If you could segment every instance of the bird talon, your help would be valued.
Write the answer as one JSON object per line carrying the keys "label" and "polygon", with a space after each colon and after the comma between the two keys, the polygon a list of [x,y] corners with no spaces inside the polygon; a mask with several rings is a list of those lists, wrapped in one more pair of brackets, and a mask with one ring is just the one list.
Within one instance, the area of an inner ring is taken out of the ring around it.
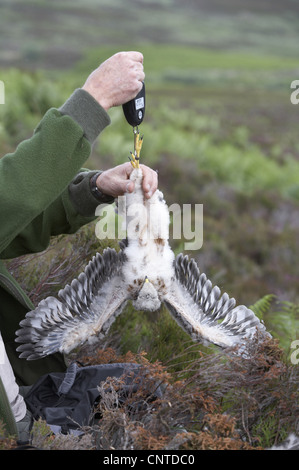
{"label": "bird talon", "polygon": [[131,163],[131,164],[135,170],[137,167],[138,161],[136,161],[136,157],[134,153],[132,152],[130,152],[131,156],[128,157]]}
{"label": "bird talon", "polygon": [[131,162],[133,168],[139,168],[140,153],[141,151],[143,140],[143,134],[141,137],[140,134],[138,127],[133,129],[134,135],[134,152],[135,153],[131,152],[132,157]]}

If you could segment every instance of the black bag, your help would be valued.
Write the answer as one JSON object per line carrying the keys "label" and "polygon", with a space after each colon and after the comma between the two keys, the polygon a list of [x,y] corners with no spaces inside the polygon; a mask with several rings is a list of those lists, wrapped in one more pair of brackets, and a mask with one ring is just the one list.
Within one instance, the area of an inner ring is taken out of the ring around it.
{"label": "black bag", "polygon": [[[126,363],[104,364],[80,367],[76,363],[72,363],[65,373],[53,373],[47,374],[40,378],[25,397],[26,404],[35,419],[43,418],[51,428],[53,432],[70,433],[74,433],[82,426],[90,425],[91,419],[93,415],[93,410],[100,397],[98,386],[109,377],[124,378],[121,394],[125,397],[127,391],[134,389],[134,378],[138,372],[140,365],[132,363]],[[155,391],[155,396],[157,397],[162,395],[158,387]]]}

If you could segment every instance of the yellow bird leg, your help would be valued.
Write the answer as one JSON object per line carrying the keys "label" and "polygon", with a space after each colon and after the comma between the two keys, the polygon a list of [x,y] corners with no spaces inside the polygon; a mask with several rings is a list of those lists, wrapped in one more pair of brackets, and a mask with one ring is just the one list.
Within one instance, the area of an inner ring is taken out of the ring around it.
{"label": "yellow bird leg", "polygon": [[136,168],[139,168],[140,153],[141,151],[143,140],[143,136],[140,137],[140,133],[138,127],[134,129],[134,160],[136,164]]}
{"label": "yellow bird leg", "polygon": [[130,154],[131,152],[131,157],[129,157],[131,163],[134,169],[135,167],[136,169],[136,163],[135,156],[131,151]]}
{"label": "yellow bird leg", "polygon": [[140,137],[140,135],[138,127],[137,127],[133,129],[134,137],[134,153],[130,151],[131,157],[130,155],[129,159],[134,169],[138,169],[139,167],[140,154],[142,146],[143,140],[143,136]]}

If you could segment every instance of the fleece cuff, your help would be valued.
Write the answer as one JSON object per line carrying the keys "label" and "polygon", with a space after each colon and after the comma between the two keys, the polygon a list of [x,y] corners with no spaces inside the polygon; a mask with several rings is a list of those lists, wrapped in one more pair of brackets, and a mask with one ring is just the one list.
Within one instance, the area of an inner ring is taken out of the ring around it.
{"label": "fleece cuff", "polygon": [[[98,174],[100,171],[82,171],[75,177],[68,187],[69,195],[71,201],[78,214],[79,214],[85,217],[91,217],[95,216],[95,212],[97,207],[101,204],[108,204],[106,198],[101,201],[92,194],[90,187],[90,180],[94,174]],[[108,202],[111,203],[115,200],[111,198],[111,201]]]}
{"label": "fleece cuff", "polygon": [[58,110],[63,114],[68,115],[78,123],[82,128],[86,137],[89,141],[92,144],[104,128],[109,125],[111,121],[109,115],[104,109],[89,93],[82,89],[76,89],[69,98]]}

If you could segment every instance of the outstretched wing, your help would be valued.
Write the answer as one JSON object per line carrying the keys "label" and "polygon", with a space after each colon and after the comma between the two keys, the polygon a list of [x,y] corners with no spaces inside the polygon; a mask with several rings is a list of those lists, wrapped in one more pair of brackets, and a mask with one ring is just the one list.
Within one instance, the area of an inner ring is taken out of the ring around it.
{"label": "outstretched wing", "polygon": [[246,338],[251,337],[255,334],[257,329],[264,335],[270,336],[266,331],[264,326],[251,310],[242,305],[236,307],[235,299],[231,298],[225,293],[222,295],[218,286],[213,287],[211,281],[207,279],[206,275],[200,272],[199,268],[194,260],[180,254],[175,258],[175,279],[171,288],[164,298],[164,303],[177,322],[193,339],[204,343],[208,342],[213,343],[221,347],[231,347],[243,343]]}
{"label": "outstretched wing", "polygon": [[30,360],[41,358],[58,351],[68,353],[77,346],[101,334],[105,334],[116,317],[123,309],[128,299],[128,294],[124,288],[121,271],[125,256],[122,251],[117,252],[113,249],[108,248],[101,254],[96,254],[86,267],[83,273],[58,293],[58,298],[49,297],[41,301],[35,310],[28,312],[24,320],[20,322],[21,329],[16,332],[16,342],[22,343],[17,349],[21,357]]}

